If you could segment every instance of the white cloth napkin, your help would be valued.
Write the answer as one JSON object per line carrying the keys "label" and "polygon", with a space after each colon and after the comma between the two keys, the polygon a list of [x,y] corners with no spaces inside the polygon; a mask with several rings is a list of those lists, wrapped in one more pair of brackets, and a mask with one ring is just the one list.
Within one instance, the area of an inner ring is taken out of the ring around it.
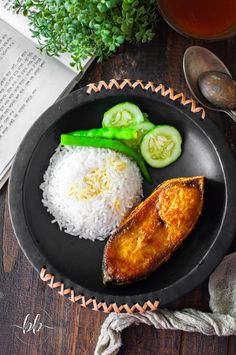
{"label": "white cloth napkin", "polygon": [[191,332],[198,332],[207,335],[214,335],[223,336],[236,335],[236,252],[226,256],[211,276],[209,280],[210,306],[212,313],[207,313],[193,309],[184,309],[181,311],[170,311],[166,309],[158,309],[155,313],[148,311],[143,314],[136,313],[134,314],[119,314],[111,313],[106,319],[101,327],[101,331],[95,351],[95,355],[113,355],[117,354],[122,344],[121,339],[121,331],[131,325],[143,323],[154,326],[158,329],[173,329]]}

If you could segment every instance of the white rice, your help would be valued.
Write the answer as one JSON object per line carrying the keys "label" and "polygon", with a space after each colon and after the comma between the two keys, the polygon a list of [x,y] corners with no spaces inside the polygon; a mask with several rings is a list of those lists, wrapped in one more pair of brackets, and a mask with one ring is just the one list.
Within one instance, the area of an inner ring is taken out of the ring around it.
{"label": "white rice", "polygon": [[43,191],[43,197],[42,202],[47,209],[54,217],[53,222],[57,222],[61,230],[63,230],[67,233],[91,240],[103,240],[112,232],[134,205],[138,203],[142,196],[142,178],[137,164],[126,156],[109,149],[105,149],[89,147],[71,147],[67,146],[63,147],[59,146],[50,160],[49,166],[44,175],[44,182],[39,186]]}

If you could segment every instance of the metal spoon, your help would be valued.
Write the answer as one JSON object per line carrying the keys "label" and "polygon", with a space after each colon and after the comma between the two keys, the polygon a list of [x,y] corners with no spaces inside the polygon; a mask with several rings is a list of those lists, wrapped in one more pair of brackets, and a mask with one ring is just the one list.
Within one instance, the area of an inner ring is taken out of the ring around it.
{"label": "metal spoon", "polygon": [[198,79],[198,83],[200,90],[205,98],[212,104],[218,108],[227,109],[236,109],[236,82],[227,74],[221,72],[215,71],[209,71],[201,74]]}
{"label": "metal spoon", "polygon": [[198,46],[193,46],[188,48],[185,52],[183,59],[183,68],[186,81],[189,88],[192,94],[197,101],[202,105],[211,110],[223,112],[227,113],[236,123],[236,111],[231,109],[224,108],[220,108],[212,104],[205,98],[200,90],[198,83],[198,79],[201,74],[205,72],[211,71],[215,71],[224,73],[228,75],[232,78],[231,74],[222,61],[215,55],[210,51],[202,47]]}

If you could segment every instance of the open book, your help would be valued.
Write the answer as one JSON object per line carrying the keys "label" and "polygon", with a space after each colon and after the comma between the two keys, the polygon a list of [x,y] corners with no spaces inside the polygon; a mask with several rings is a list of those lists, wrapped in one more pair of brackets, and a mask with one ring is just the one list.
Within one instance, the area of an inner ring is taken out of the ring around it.
{"label": "open book", "polygon": [[[0,0],[0,189],[8,178],[11,165],[15,154],[19,145],[27,131],[42,113],[60,97],[64,94],[69,92],[83,75],[69,65],[70,61],[69,55],[63,54],[58,58],[54,58],[40,53],[36,46],[29,30],[27,19],[23,16],[14,14],[11,8],[14,0]],[[93,58],[88,58],[83,64],[85,70],[91,62]]]}

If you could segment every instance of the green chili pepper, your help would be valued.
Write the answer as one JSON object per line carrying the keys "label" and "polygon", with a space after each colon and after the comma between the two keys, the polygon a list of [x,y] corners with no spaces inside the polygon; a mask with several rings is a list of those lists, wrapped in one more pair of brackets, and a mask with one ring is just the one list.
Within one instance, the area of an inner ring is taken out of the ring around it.
{"label": "green chili pepper", "polygon": [[60,141],[62,145],[79,146],[83,146],[101,148],[105,148],[114,150],[122,153],[129,156],[134,159],[137,163],[143,175],[148,182],[151,183],[153,182],[142,157],[138,152],[117,140],[102,138],[81,137],[69,134],[62,134]]}
{"label": "green chili pepper", "polygon": [[138,137],[138,130],[134,128],[99,128],[97,129],[85,130],[81,130],[68,133],[69,134],[74,136],[85,137],[95,137],[113,139],[111,138],[126,140],[137,139]]}

